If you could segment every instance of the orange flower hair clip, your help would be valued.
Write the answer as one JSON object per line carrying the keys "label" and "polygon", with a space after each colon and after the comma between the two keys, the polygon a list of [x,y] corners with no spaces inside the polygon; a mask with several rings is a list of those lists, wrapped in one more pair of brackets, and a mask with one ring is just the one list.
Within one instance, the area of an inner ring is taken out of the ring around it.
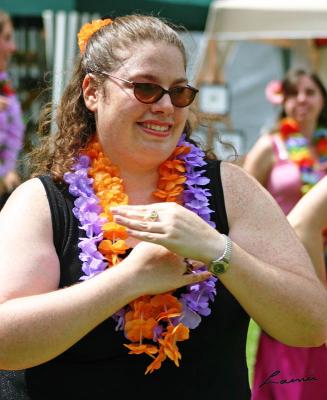
{"label": "orange flower hair clip", "polygon": [[104,26],[108,25],[112,23],[111,19],[108,18],[106,19],[93,20],[91,23],[87,23],[83,25],[78,34],[78,44],[81,54],[85,53],[86,46],[89,39],[94,33]]}

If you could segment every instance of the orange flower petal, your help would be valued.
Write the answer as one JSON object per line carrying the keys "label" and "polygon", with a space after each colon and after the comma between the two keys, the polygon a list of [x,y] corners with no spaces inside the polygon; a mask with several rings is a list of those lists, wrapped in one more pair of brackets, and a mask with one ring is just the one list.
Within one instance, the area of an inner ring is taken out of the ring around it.
{"label": "orange flower petal", "polygon": [[155,359],[147,368],[145,374],[151,373],[155,371],[154,370],[160,369],[162,363],[166,358],[166,354],[161,350],[158,355]]}
{"label": "orange flower petal", "polygon": [[112,19],[103,19],[105,20],[98,19],[100,20],[95,20],[90,23],[84,24],[78,34],[78,45],[82,54],[83,52],[84,54],[86,46],[89,39],[93,34],[94,33],[102,27],[111,23],[112,23]]}
{"label": "orange flower petal", "polygon": [[147,344],[124,344],[124,346],[128,348],[130,350],[129,354],[140,354],[144,353],[149,355],[152,357],[154,356],[152,355],[158,353],[158,349],[156,346]]}

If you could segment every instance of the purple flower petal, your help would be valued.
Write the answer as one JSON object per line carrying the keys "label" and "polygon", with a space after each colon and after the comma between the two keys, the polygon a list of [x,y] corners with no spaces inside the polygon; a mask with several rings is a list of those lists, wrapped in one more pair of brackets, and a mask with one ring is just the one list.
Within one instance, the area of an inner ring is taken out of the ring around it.
{"label": "purple flower petal", "polygon": [[[0,112],[0,155],[1,159],[0,172],[0,177],[4,176],[11,170],[15,169],[19,152],[21,151],[23,144],[23,139],[25,127],[23,123],[20,105],[17,97],[14,93],[9,95],[3,94],[1,91],[0,95],[5,96],[6,97],[7,105],[5,109]],[[5,84],[10,81],[7,72],[1,72],[0,84]]]}

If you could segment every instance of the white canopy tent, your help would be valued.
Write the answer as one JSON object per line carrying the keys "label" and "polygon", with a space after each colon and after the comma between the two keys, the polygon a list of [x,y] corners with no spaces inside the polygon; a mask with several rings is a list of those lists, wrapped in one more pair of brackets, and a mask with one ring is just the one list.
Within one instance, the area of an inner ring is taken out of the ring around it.
{"label": "white canopy tent", "polygon": [[[197,74],[197,81],[207,81],[222,80],[221,76],[224,63],[231,48],[231,44],[236,41],[262,41],[272,43],[278,46],[289,47],[307,52],[308,57],[314,69],[319,69],[323,79],[327,72],[323,62],[323,58],[314,47],[312,39],[319,38],[327,38],[327,1],[322,0],[214,0],[210,6],[204,34],[205,38]],[[224,42],[228,44],[218,55],[219,46],[215,44]],[[218,66],[218,70],[212,70]]]}
{"label": "white canopy tent", "polygon": [[[327,81],[327,72],[325,66],[323,50],[318,51],[314,46],[313,39],[318,38],[327,38],[327,1],[323,0],[216,0],[211,3],[205,29],[205,44],[200,58],[198,73],[198,80],[211,81],[213,75],[221,79],[222,69],[231,48],[231,44],[236,41],[263,41],[283,47],[289,47],[305,53],[312,68],[316,69],[321,75],[323,80]],[[212,42],[217,43],[223,42],[228,43],[221,54],[211,54],[217,50],[217,46],[213,46]],[[213,72],[212,68],[218,65],[219,70]]]}
{"label": "white canopy tent", "polygon": [[221,40],[240,40],[263,39],[306,39],[327,36],[327,2],[324,0],[217,0],[212,2],[209,11],[205,30],[207,34],[215,36]]}
{"label": "white canopy tent", "polygon": [[[196,77],[196,85],[215,83],[225,83],[224,74],[224,68],[228,61],[234,44],[246,41],[267,43],[292,49],[293,56],[306,61],[304,64],[317,72],[325,83],[327,83],[327,47],[316,48],[314,38],[327,38],[327,1],[323,0],[216,0],[211,3],[204,33],[204,38],[201,49]],[[221,118],[227,125],[232,126],[232,122],[227,115]],[[209,146],[212,139],[209,133],[208,140]]]}

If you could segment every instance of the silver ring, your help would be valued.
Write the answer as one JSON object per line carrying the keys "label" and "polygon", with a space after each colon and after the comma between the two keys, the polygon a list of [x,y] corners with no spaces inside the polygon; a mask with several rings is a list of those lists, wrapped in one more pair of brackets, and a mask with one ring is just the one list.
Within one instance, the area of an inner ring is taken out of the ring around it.
{"label": "silver ring", "polygon": [[193,266],[189,259],[188,258],[184,258],[184,263],[185,261],[186,267],[185,274],[188,274],[193,272]]}
{"label": "silver ring", "polygon": [[159,217],[158,212],[156,210],[152,210],[149,216],[150,221],[154,222],[158,221]]}

